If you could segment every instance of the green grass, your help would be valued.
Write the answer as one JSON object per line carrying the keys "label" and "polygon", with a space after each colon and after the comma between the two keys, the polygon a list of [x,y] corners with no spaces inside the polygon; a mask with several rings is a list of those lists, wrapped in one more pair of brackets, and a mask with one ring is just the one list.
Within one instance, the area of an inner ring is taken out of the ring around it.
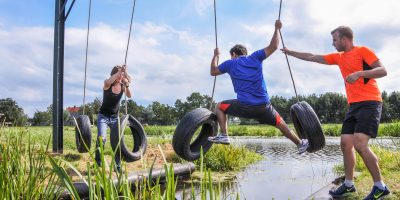
{"label": "green grass", "polygon": [[[30,134],[27,130],[8,129],[6,132],[3,128],[0,128],[0,199],[56,199],[60,192],[60,188],[55,186],[60,185],[60,181],[56,175],[52,172],[47,164],[47,155],[48,145],[38,145],[32,142],[31,143]],[[49,140],[45,140],[44,142],[49,142]]]}
{"label": "green grass", "polygon": [[[267,125],[228,125],[229,134],[232,136],[262,136],[271,137],[282,136],[281,132],[273,126]],[[378,136],[400,137],[400,122],[395,122],[391,123],[381,123],[378,132]],[[145,130],[148,135],[161,136],[173,135],[176,126],[146,126]],[[341,124],[322,124],[323,133],[327,136],[335,136],[337,137],[341,135]],[[292,123],[288,126],[294,130]]]}
{"label": "green grass", "polygon": [[385,136],[400,137],[400,121],[397,121],[397,122],[382,124],[380,126],[378,131],[378,135],[381,136]]}
{"label": "green grass", "polygon": [[[174,200],[176,195],[177,183],[171,164],[164,163],[163,167],[166,174],[166,180],[164,186],[161,186],[160,179],[156,179],[156,182],[150,181],[153,177],[145,178],[142,182],[137,182],[132,185],[127,181],[127,173],[113,173],[114,159],[114,152],[111,153],[111,164],[105,162],[106,156],[102,145],[101,150],[102,166],[100,167],[95,164],[93,157],[89,155],[88,159],[80,162],[86,169],[87,175],[82,174],[72,163],[76,158],[69,161],[68,156],[51,155],[48,148],[50,142],[48,132],[44,133],[38,129],[33,128],[31,133],[30,129],[18,128],[6,128],[0,127],[0,199],[57,199],[64,188],[70,193],[72,199],[80,199],[77,192],[73,186],[73,180],[70,175],[71,170],[79,177],[79,181],[83,181],[87,183],[89,187],[89,199],[157,199]],[[215,185],[211,178],[212,176],[211,171],[200,162],[200,173],[203,174],[200,181],[201,186],[199,193],[194,191],[194,186],[191,185],[192,190],[183,190],[182,195],[185,199],[187,195],[193,199],[222,199],[220,196],[222,190],[219,185]],[[156,161],[155,158],[149,167],[145,167],[150,175]],[[116,175],[118,183],[112,182]],[[126,172],[126,163],[122,163]],[[162,140],[157,140],[157,143],[162,143]],[[236,199],[240,199],[238,194],[236,194]]]}
{"label": "green grass", "polygon": [[[74,127],[64,127],[64,154],[57,157],[45,159],[49,151],[48,141],[51,147],[52,127],[33,127],[25,128],[13,127],[9,128],[1,127],[0,140],[1,158],[11,158],[14,162],[1,162],[0,182],[1,186],[0,199],[7,199],[19,197],[23,199],[52,199],[53,196],[40,196],[43,192],[53,190],[52,195],[56,194],[57,190],[53,187],[48,187],[50,182],[67,184],[70,182],[62,176],[69,176],[73,182],[82,179],[96,179],[103,180],[104,187],[115,187],[104,181],[109,180],[108,173],[113,170],[109,168],[101,169],[103,174],[97,175],[84,172],[93,162],[95,140],[97,133],[95,125],[92,129],[92,147],[90,153],[80,154],[76,151]],[[257,154],[241,147],[214,145],[212,149],[208,152],[201,163],[197,160],[197,164],[201,169],[208,168],[200,173],[201,177],[209,176],[208,171],[236,171],[260,159]],[[158,155],[161,149],[165,152],[167,162],[183,162],[173,151],[170,143],[175,126],[146,126],[145,129],[148,136],[149,147],[145,158],[137,162],[124,164],[127,170],[132,171],[139,169],[149,169],[153,162],[159,167],[165,167],[163,159]],[[399,152],[390,152],[386,150],[374,149],[381,160],[382,172],[385,181],[390,187],[394,194],[392,199],[400,198],[399,190],[400,186],[397,180],[400,176],[399,167]],[[281,135],[275,127],[266,125],[251,125],[247,126],[229,125],[230,135],[239,136],[263,136],[272,137]],[[356,194],[356,199],[369,192],[371,185],[370,175],[358,160],[357,167],[362,173],[357,182],[360,192]],[[400,130],[400,122],[380,124],[379,136],[399,136]],[[322,127],[326,136],[340,136],[341,124],[324,124]],[[103,155],[108,162],[113,162],[113,154],[108,141],[104,147]],[[157,195],[162,195],[157,188],[141,185],[149,188],[139,190],[147,193],[141,195],[149,195],[148,193],[157,193]],[[58,172],[57,179],[54,174],[48,174],[51,168]],[[131,137],[125,137],[126,143],[131,143]],[[114,190],[109,192],[110,197],[116,194]],[[127,194],[132,195],[137,199],[139,194]],[[108,132],[106,140],[110,141]],[[15,141],[13,141],[18,135],[19,139]],[[215,177],[218,173],[212,172]],[[75,175],[81,173],[82,177]],[[24,188],[17,187],[22,184]],[[130,134],[126,130],[124,134]],[[210,192],[210,186],[206,186]]]}
{"label": "green grass", "polygon": [[[379,164],[381,171],[383,180],[388,186],[392,193],[393,194],[386,198],[384,198],[390,200],[396,200],[400,199],[400,184],[399,180],[400,174],[400,151],[395,151],[389,150],[376,146],[372,146],[372,149],[379,159]],[[354,200],[361,199],[368,195],[373,185],[372,178],[358,153],[356,155],[356,166],[354,170],[362,173],[355,179],[355,183],[358,190],[355,194],[350,195],[345,199]],[[339,165],[335,167],[336,173],[340,174],[344,174],[344,169],[343,165]]]}
{"label": "green grass", "polygon": [[[249,150],[243,146],[238,147],[231,145],[213,145],[211,149],[207,153],[204,157],[203,164],[208,168],[214,171],[224,172],[229,171],[237,171],[245,167],[262,159],[263,157],[261,155]],[[196,165],[200,165],[200,159],[194,162]]]}
{"label": "green grass", "polygon": [[[278,129],[272,126],[268,125],[229,125],[228,127],[230,136],[265,136],[269,137],[282,136]],[[171,137],[174,133],[176,126],[144,126],[145,131],[148,136],[157,136],[163,138],[167,138]],[[380,124],[378,132],[378,136],[383,136],[400,137],[400,121],[396,122],[390,123],[384,123]],[[322,124],[323,133],[327,136],[340,136],[341,130],[341,124]],[[52,127],[29,127],[29,130],[33,133],[46,133],[47,136],[51,136]],[[74,127],[69,126],[65,126],[64,131],[66,135],[74,133]],[[92,126],[92,131],[93,135],[97,135],[97,130],[96,126]],[[70,141],[66,141],[66,145],[73,143],[74,139]],[[126,129],[124,134],[126,135],[130,134],[128,129]],[[290,129],[291,128],[294,130],[293,124],[289,124]]]}

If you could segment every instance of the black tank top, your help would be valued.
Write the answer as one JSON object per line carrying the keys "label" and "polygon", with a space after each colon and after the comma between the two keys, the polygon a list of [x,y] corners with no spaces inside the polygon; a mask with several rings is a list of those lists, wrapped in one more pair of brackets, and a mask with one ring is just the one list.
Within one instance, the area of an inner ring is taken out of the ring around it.
{"label": "black tank top", "polygon": [[99,113],[108,116],[116,115],[118,113],[120,105],[120,101],[122,97],[123,93],[123,87],[121,83],[121,92],[118,94],[113,93],[112,90],[112,86],[108,89],[107,90],[103,90],[103,100]]}

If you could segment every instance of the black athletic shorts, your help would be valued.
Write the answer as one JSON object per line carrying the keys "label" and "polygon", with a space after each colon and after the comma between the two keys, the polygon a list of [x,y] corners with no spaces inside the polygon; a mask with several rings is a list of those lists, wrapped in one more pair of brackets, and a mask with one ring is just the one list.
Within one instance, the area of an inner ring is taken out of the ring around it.
{"label": "black athletic shorts", "polygon": [[232,116],[247,118],[259,120],[258,121],[263,124],[267,124],[275,126],[280,124],[283,121],[281,117],[271,104],[255,105],[253,106],[240,104],[240,102],[236,99],[230,99],[232,100],[228,100],[222,101],[219,105],[219,109],[223,111],[225,113]]}
{"label": "black athletic shorts", "polygon": [[374,101],[365,101],[361,102],[351,103],[348,111],[343,122],[341,134],[346,134],[363,133],[368,135],[372,138],[375,138],[377,136],[378,128],[381,116],[382,108],[382,102]]}

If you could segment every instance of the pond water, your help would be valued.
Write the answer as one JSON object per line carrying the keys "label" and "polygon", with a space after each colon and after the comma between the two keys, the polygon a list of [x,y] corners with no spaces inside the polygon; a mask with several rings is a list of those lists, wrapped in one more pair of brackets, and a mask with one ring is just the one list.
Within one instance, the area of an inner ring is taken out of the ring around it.
{"label": "pond water", "polygon": [[[232,139],[233,145],[244,145],[248,148],[256,151],[264,156],[264,159],[248,167],[238,174],[235,180],[231,182],[223,184],[222,199],[236,199],[236,194],[240,194],[240,199],[256,200],[261,199],[304,199],[328,184],[337,177],[332,170],[334,166],[342,163],[342,155],[339,143],[340,138],[326,138],[326,145],[324,149],[314,153],[305,153],[299,156],[295,145],[285,138],[249,138],[237,137]],[[399,144],[398,138],[394,141],[391,139],[375,139],[370,142],[390,148],[395,148],[395,144]],[[182,197],[177,196],[179,200]]]}

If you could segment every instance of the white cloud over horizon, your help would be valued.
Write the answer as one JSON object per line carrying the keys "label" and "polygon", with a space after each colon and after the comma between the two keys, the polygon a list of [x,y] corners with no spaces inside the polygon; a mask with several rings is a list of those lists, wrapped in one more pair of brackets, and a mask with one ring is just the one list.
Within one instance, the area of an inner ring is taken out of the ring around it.
{"label": "white cloud over horizon", "polygon": [[[183,99],[193,92],[211,95],[213,79],[209,74],[209,64],[215,45],[213,29],[213,21],[210,21],[209,34],[202,34],[205,27],[183,27],[167,21],[142,20],[134,23],[128,58],[128,69],[134,79],[132,84],[133,100],[145,106],[153,101],[173,105],[176,99]],[[357,44],[372,46],[388,71],[388,76],[378,80],[381,90],[391,91],[400,90],[397,80],[400,71],[396,65],[400,60],[397,55],[400,50],[400,17],[394,12],[400,8],[400,1],[388,0],[383,3],[370,0],[355,0],[351,1],[339,0],[320,1],[316,0],[293,0],[284,2],[282,13],[283,28],[282,32],[286,46],[291,49],[323,54],[332,52],[330,30],[343,23],[350,25],[355,32]],[[44,110],[52,103],[53,59],[53,27],[45,26],[21,26],[5,27],[0,21],[0,98],[12,97],[31,117],[36,110]],[[99,21],[92,24],[90,32],[87,80],[87,103],[102,95],[101,89],[103,80],[107,78],[112,66],[123,63],[124,59],[128,30],[120,26]],[[248,21],[226,11],[222,11],[218,14],[226,21],[219,21],[219,46],[221,50],[221,62],[229,57],[228,51],[233,44],[240,43],[247,45],[250,52],[264,47],[271,39],[275,17],[270,13],[252,13],[254,20]],[[83,88],[86,28],[66,26],[64,84],[64,107],[82,104]],[[289,57],[298,92],[303,95],[315,93],[319,94],[327,92],[344,92],[343,81],[337,67],[324,65],[302,61]],[[277,51],[264,62],[264,74],[270,96],[275,95],[289,97],[294,95],[293,89],[285,58],[281,52]],[[235,97],[228,75],[218,76],[215,97],[216,101]],[[206,0],[193,0],[195,9],[194,16],[199,15],[203,20],[212,5]],[[265,2],[254,0],[248,4],[255,7]],[[229,10],[229,3],[221,2],[219,6]],[[279,6],[279,1],[272,1],[271,6]],[[386,27],[388,31],[381,31],[382,27]]]}

